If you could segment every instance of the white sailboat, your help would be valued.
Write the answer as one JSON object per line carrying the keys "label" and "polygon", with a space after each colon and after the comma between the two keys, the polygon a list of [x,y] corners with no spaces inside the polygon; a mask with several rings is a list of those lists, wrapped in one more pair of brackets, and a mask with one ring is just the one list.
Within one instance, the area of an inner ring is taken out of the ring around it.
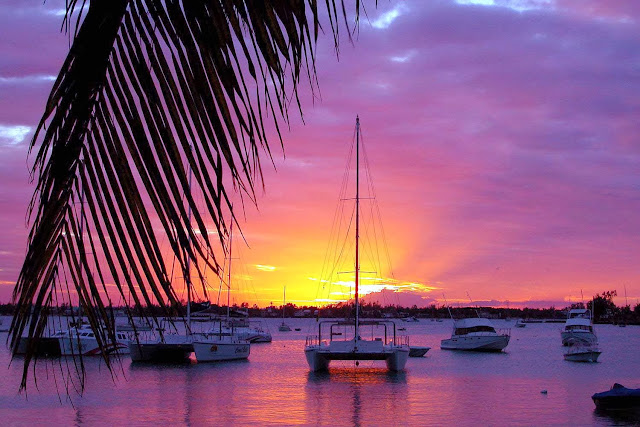
{"label": "white sailboat", "polygon": [[[248,340],[242,339],[234,332],[233,327],[224,327],[221,320],[205,333],[197,333],[193,334],[193,347],[198,363],[205,362],[213,362],[230,360],[247,359],[250,354],[250,344]],[[229,253],[228,276],[227,295],[228,299],[227,308],[227,316],[229,316],[229,310],[231,279],[231,254],[233,234],[233,221],[231,225],[229,245]]]}
{"label": "white sailboat", "polygon": [[[305,355],[311,371],[320,371],[328,369],[331,360],[354,360],[357,364],[362,360],[384,360],[388,369],[392,371],[404,370],[409,354],[408,340],[403,341],[396,334],[396,325],[392,320],[378,321],[361,321],[359,310],[360,253],[359,243],[360,233],[360,139],[360,127],[359,118],[356,118],[356,183],[355,208],[355,320],[335,320],[319,322],[317,336],[307,337],[305,348]],[[361,335],[361,327],[367,325],[378,328],[384,328],[384,336],[365,340]],[[354,333],[352,339],[342,340],[334,339],[334,336],[339,336],[335,329],[342,327],[352,327]],[[328,332],[328,341],[325,339]]]}
{"label": "white sailboat", "polygon": [[284,287],[283,292],[283,297],[282,322],[280,326],[279,327],[279,331],[284,332],[292,331],[291,330],[290,326],[285,323],[285,316],[286,296],[286,287]]}

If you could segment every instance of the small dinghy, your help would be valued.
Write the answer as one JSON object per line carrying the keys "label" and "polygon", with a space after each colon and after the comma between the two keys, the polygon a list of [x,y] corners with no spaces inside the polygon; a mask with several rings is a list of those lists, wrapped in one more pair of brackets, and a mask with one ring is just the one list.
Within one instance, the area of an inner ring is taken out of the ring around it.
{"label": "small dinghy", "polygon": [[430,347],[414,346],[410,346],[409,355],[409,357],[423,357],[430,349]]}
{"label": "small dinghy", "polygon": [[640,409],[640,389],[629,389],[616,382],[609,391],[599,393],[595,393],[592,397],[595,405],[598,410],[613,411],[636,410]]}

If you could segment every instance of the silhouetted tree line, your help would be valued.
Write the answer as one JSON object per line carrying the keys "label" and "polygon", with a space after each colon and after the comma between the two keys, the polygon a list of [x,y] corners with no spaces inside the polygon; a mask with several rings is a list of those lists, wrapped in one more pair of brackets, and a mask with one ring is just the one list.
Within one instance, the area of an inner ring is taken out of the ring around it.
{"label": "silhouetted tree line", "polygon": [[[377,303],[366,303],[361,305],[361,317],[366,318],[381,318],[385,317],[398,318],[408,317],[444,319],[450,317],[450,312],[455,318],[470,317],[478,314],[484,317],[499,319],[519,318],[528,319],[565,319],[568,309],[587,308],[593,311],[594,323],[631,324],[640,324],[640,304],[636,304],[632,310],[629,304],[618,308],[612,300],[618,295],[615,289],[595,295],[588,303],[576,303],[560,309],[554,307],[542,308],[455,307],[431,305],[427,307],[406,307],[390,305],[383,306]],[[298,306],[288,302],[284,307],[285,317],[310,317],[337,318],[352,317],[354,313],[354,305],[350,302],[342,302],[320,307],[310,305]],[[232,316],[269,317],[282,317],[283,306],[271,306],[262,309],[256,305],[251,306],[247,303],[233,304],[230,311]],[[167,312],[159,306],[136,307],[131,314],[135,316],[164,316]],[[64,315],[79,314],[76,307],[63,304],[51,310],[53,315]],[[227,311],[226,305],[209,304],[205,312],[214,315],[225,315]],[[171,311],[174,316],[186,316],[186,303],[183,301],[171,307]],[[14,304],[0,304],[0,315],[13,315],[15,308]],[[192,314],[201,310],[201,303],[194,303],[192,307]],[[125,307],[113,307],[114,313],[124,314]]]}

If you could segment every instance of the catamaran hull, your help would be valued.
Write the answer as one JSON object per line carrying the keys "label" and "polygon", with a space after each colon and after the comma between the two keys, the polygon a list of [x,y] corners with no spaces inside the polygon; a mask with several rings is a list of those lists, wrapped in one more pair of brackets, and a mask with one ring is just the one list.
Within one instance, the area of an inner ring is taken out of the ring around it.
{"label": "catamaran hull", "polygon": [[34,354],[38,356],[61,356],[60,346],[58,338],[45,337],[37,339],[30,339],[26,337],[21,337],[14,355],[21,355],[26,354],[28,346],[33,342],[34,350]]}
{"label": "catamaran hull", "polygon": [[562,331],[561,334],[562,342],[563,346],[568,346],[573,344],[577,344],[592,345],[597,343],[597,338],[594,333],[588,332],[580,332],[566,331]]}
{"label": "catamaran hull", "polygon": [[400,371],[404,369],[409,355],[409,350],[408,346],[400,346],[389,349],[382,352],[367,352],[351,351],[347,352],[333,351],[326,349],[322,349],[317,346],[313,346],[305,349],[305,353],[310,370],[315,372],[328,370],[330,361],[333,360],[352,360],[356,361],[373,360],[384,360],[389,371]]}
{"label": "catamaran hull", "polygon": [[510,337],[507,335],[499,335],[495,336],[481,336],[459,337],[441,340],[441,349],[448,350],[477,351],[500,352],[508,345]]}
{"label": "catamaran hull", "polygon": [[138,343],[132,340],[128,346],[132,362],[167,363],[184,363],[188,361],[191,353],[194,351],[193,344],[189,343]]}
{"label": "catamaran hull", "polygon": [[195,341],[193,344],[196,359],[199,363],[204,362],[212,362],[246,359],[250,356],[250,343],[224,343],[212,341],[208,342],[201,342]]}

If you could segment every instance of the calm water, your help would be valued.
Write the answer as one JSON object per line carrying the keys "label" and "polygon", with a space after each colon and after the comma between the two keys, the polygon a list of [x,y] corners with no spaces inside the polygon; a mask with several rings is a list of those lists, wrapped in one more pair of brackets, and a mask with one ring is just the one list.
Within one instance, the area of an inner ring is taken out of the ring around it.
{"label": "calm water", "polygon": [[[134,366],[125,358],[114,380],[98,358],[86,360],[87,374],[86,390],[82,397],[75,395],[69,403],[63,393],[61,402],[54,386],[62,378],[43,363],[38,365],[38,389],[30,382],[27,397],[17,394],[21,371],[20,360],[9,367],[9,353],[4,345],[0,351],[0,364],[6,369],[0,380],[0,425],[46,424],[131,425],[147,423],[173,424],[302,425],[639,425],[640,419],[612,418],[596,413],[590,397],[593,393],[606,390],[616,381],[633,388],[640,387],[640,327],[595,326],[603,353],[598,364],[578,364],[564,361],[559,332],[562,324],[530,324],[524,329],[512,329],[512,340],[504,354],[462,353],[439,350],[439,341],[451,334],[451,321],[435,322],[423,319],[418,323],[397,323],[407,328],[412,344],[432,347],[425,358],[410,358],[405,373],[387,373],[382,362],[363,362],[356,368],[352,362],[332,362],[330,374],[314,374],[309,372],[303,352],[304,339],[315,321],[307,319],[288,319],[289,326],[303,328],[300,332],[279,332],[276,327],[281,320],[273,318],[266,323],[274,338],[273,343],[252,345],[249,361],[181,366]],[[512,326],[514,322],[495,321],[497,327]],[[0,333],[0,339],[6,340],[6,333]]]}

